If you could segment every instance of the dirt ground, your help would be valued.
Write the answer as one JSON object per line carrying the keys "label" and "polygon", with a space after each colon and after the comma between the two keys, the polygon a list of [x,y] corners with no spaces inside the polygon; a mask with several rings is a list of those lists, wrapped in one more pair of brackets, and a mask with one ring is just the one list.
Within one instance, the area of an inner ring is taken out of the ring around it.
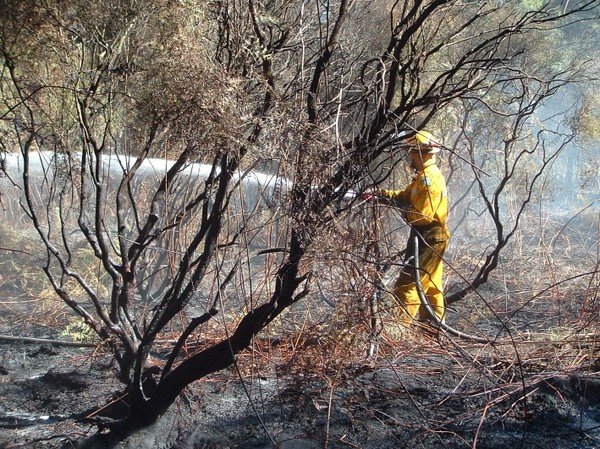
{"label": "dirt ground", "polygon": [[[120,387],[115,381],[109,358],[88,348],[73,348],[44,344],[0,341],[0,448],[158,448],[163,449],[194,448],[282,449],[349,448],[381,449],[394,448],[476,448],[483,449],[528,448],[577,449],[600,448],[600,378],[595,365],[595,340],[573,349],[563,342],[523,342],[518,363],[514,346],[505,342],[494,347],[423,336],[410,343],[404,342],[371,363],[343,366],[328,375],[316,375],[307,370],[284,372],[276,369],[260,376],[247,374],[249,357],[240,359],[241,372],[233,369],[195,383],[157,424],[117,444],[110,444],[85,417],[109,400],[117,400]],[[576,354],[589,360],[587,371],[562,369],[567,354]],[[0,334],[12,331],[0,325]]]}

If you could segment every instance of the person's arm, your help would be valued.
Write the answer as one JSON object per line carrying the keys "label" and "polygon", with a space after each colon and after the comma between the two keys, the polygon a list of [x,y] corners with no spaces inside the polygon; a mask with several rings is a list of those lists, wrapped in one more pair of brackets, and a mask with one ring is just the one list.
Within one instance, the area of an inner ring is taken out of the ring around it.
{"label": "person's arm", "polygon": [[376,189],[376,195],[381,198],[387,199],[394,205],[402,209],[407,209],[410,205],[410,186],[409,186],[403,190],[383,189]]}

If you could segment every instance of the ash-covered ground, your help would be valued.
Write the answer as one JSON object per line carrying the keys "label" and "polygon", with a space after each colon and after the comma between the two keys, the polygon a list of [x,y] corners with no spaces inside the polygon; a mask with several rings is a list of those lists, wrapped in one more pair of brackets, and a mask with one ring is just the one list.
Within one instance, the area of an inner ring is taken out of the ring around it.
{"label": "ash-covered ground", "polygon": [[[501,342],[495,347],[416,335],[415,340],[398,343],[385,354],[367,363],[353,363],[329,373],[312,373],[308,370],[260,370],[260,374],[252,374],[251,357],[240,356],[239,366],[194,383],[159,422],[119,443],[112,444],[96,434],[97,428],[84,418],[110,400],[117,400],[122,387],[116,382],[110,358],[89,348],[70,348],[41,343],[0,342],[0,448],[11,448],[215,448],[263,449],[356,448],[374,449],[401,448],[468,448],[491,449],[520,448],[583,449],[600,448],[600,379],[593,364],[586,370],[561,370],[551,359],[564,359],[564,354],[594,355],[594,341],[588,347],[567,348],[565,344],[524,342],[518,362],[510,342]],[[0,334],[12,331],[5,323],[0,328]]]}

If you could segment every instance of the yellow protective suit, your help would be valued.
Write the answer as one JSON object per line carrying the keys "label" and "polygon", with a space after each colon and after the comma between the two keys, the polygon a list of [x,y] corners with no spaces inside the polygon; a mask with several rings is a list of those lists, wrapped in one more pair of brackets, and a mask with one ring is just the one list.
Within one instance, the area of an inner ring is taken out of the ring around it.
{"label": "yellow protective suit", "polygon": [[378,190],[378,195],[405,206],[400,206],[411,228],[404,267],[392,290],[393,295],[401,304],[396,315],[399,324],[408,326],[419,311],[420,319],[428,319],[425,308],[421,304],[415,281],[415,269],[413,264],[414,250],[414,236],[419,240],[419,264],[420,282],[433,310],[440,319],[444,319],[445,306],[442,287],[443,265],[442,259],[447,248],[450,236],[447,226],[448,212],[448,202],[445,178],[433,159],[424,163],[423,170],[419,171],[408,186],[403,190]]}

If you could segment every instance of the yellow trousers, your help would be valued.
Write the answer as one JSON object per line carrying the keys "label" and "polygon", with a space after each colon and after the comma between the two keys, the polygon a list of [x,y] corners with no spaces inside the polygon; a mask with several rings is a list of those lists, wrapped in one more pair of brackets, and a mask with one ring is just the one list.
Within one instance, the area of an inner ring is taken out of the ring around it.
{"label": "yellow trousers", "polygon": [[443,257],[449,242],[449,233],[446,227],[437,226],[422,230],[416,229],[412,230],[407,247],[405,266],[395,283],[392,292],[394,297],[399,303],[394,314],[398,323],[405,326],[411,324],[418,312],[420,320],[431,319],[422,303],[418,293],[416,282],[416,271],[414,263],[415,245],[415,236],[418,240],[419,267],[418,271],[421,286],[434,313],[443,321],[445,312],[445,307],[442,284],[443,272]]}

